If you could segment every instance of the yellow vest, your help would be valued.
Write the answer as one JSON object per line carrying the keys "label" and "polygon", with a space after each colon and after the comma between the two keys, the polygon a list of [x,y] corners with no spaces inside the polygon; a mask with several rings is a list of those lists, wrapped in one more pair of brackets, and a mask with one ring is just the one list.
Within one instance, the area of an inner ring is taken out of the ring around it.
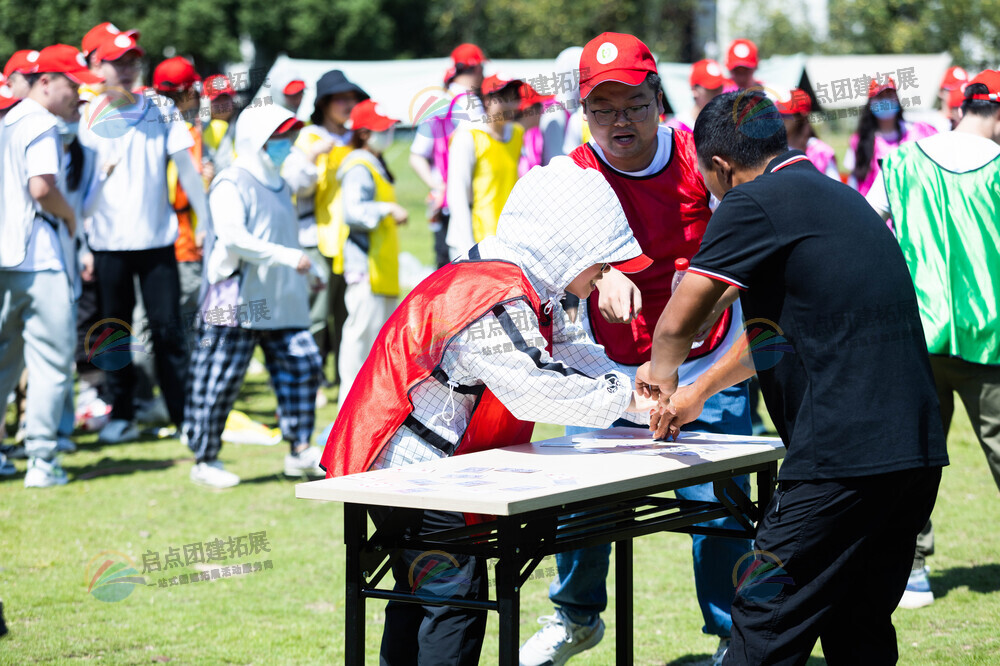
{"label": "yellow vest", "polygon": [[[390,215],[386,215],[369,235],[370,243],[368,258],[369,276],[373,293],[388,296],[399,296],[399,243],[396,220]],[[332,216],[328,226],[336,230],[338,239],[336,255],[333,255],[333,271],[341,275],[344,271],[343,248],[351,230],[344,220],[344,203],[339,184],[330,209]],[[394,186],[385,179],[373,165],[361,158],[355,158],[343,164],[343,173],[360,164],[371,172],[375,185],[374,201],[396,203]]]}
{"label": "yellow vest", "polygon": [[518,178],[518,166],[523,144],[524,128],[518,124],[512,124],[513,130],[510,140],[505,143],[494,138],[488,132],[477,129],[471,130],[475,148],[475,164],[472,181],[472,228],[474,240],[478,243],[488,236],[495,235],[499,217],[504,205]]}
{"label": "yellow vest", "polygon": [[207,124],[203,124],[203,128],[202,132],[204,144],[210,147],[214,152],[218,149],[229,127],[229,123],[220,119],[211,119]]}
{"label": "yellow vest", "polygon": [[[353,149],[349,146],[335,146],[329,152],[319,156],[316,161],[317,175],[317,185],[314,195],[314,214],[317,226],[318,249],[324,256],[335,259],[339,257],[342,251],[342,244],[339,227],[333,223],[334,209],[334,201],[340,188],[336,175],[342,161]],[[307,128],[300,133],[295,145],[303,151],[308,151],[309,147],[323,137]]]}

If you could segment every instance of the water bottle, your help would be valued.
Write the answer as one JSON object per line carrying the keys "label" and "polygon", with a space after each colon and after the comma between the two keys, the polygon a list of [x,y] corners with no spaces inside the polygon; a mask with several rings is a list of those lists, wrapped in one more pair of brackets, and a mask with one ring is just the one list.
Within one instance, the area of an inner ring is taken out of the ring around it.
{"label": "water bottle", "polygon": [[674,263],[675,267],[675,273],[672,280],[671,289],[671,294],[675,293],[680,282],[686,273],[689,266],[689,260],[685,258],[677,258]]}

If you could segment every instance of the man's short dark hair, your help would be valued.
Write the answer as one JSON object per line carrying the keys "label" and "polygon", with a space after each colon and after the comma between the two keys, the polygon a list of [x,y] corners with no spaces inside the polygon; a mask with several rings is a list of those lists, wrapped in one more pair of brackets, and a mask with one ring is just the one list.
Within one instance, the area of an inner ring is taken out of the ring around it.
{"label": "man's short dark hair", "polygon": [[759,90],[750,90],[727,93],[717,96],[706,105],[698,115],[694,130],[694,139],[699,159],[704,163],[710,163],[713,156],[719,156],[743,168],[753,168],[758,167],[774,156],[787,150],[787,136],[781,116],[774,104]]}
{"label": "man's short dark hair", "polygon": [[970,115],[988,118],[993,117],[1000,109],[1000,102],[994,102],[987,100],[976,100],[969,98],[975,94],[989,94],[989,90],[985,84],[979,83],[967,85],[965,92],[965,99],[961,107],[963,115]]}

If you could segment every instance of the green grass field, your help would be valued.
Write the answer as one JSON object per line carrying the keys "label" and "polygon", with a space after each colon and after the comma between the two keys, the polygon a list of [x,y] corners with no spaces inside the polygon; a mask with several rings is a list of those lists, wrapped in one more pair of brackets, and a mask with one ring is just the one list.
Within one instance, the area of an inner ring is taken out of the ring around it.
{"label": "green grass field", "polygon": [[[0,664],[91,662],[122,664],[327,664],[343,662],[343,525],[340,505],[294,500],[294,481],[280,475],[285,448],[225,445],[221,456],[228,468],[242,477],[242,485],[227,491],[205,490],[188,481],[192,455],[177,439],[151,439],[127,445],[101,446],[93,434],[78,436],[79,452],[63,457],[72,482],[66,487],[32,491],[23,488],[24,461],[18,461],[19,475],[0,481],[0,591],[10,635],[0,640]],[[938,601],[928,608],[894,614],[902,664],[1000,664],[1000,501],[965,413],[958,413],[948,442],[952,463],[945,471],[935,515],[938,544],[930,575]],[[661,534],[638,539],[635,546],[635,655],[638,664],[687,664],[710,656],[716,641],[700,633],[702,622],[694,594],[689,537]],[[94,567],[108,557],[131,560],[141,570],[144,556],[163,562],[172,550],[184,557],[185,545],[223,540],[238,548],[242,537],[263,532],[268,550],[198,565],[167,569],[174,576],[260,561],[261,571],[163,588],[156,582],[165,572],[147,574],[154,587],[135,587],[129,596],[117,602],[102,602],[87,591]],[[402,202],[411,209],[412,222],[404,231],[403,247],[430,264],[430,239],[422,220],[422,190],[405,164],[405,146],[395,145],[389,155]],[[276,403],[263,375],[249,375],[237,405],[258,419],[273,424]],[[523,586],[520,624],[522,639],[537,629],[535,617],[552,612],[547,599],[547,580],[535,579]],[[571,663],[601,666],[614,663],[615,617],[609,610],[605,641]],[[367,663],[377,664],[383,603],[368,604]],[[497,620],[491,616],[481,664],[496,663]],[[335,417],[333,404],[318,411],[317,432]],[[561,428],[543,424],[536,429],[536,440],[561,434]],[[823,663],[819,648],[813,663]],[[336,389],[326,395],[335,403]]]}

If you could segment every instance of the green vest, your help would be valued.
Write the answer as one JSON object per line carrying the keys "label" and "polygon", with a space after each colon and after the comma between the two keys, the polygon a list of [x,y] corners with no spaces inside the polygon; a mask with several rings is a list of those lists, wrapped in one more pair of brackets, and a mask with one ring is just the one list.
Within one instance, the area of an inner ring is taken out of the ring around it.
{"label": "green vest", "polygon": [[978,364],[1000,364],[1000,156],[975,171],[956,173],[944,169],[926,155],[916,141],[904,145],[883,159],[882,172],[898,240],[913,279],[929,353],[954,356]]}

